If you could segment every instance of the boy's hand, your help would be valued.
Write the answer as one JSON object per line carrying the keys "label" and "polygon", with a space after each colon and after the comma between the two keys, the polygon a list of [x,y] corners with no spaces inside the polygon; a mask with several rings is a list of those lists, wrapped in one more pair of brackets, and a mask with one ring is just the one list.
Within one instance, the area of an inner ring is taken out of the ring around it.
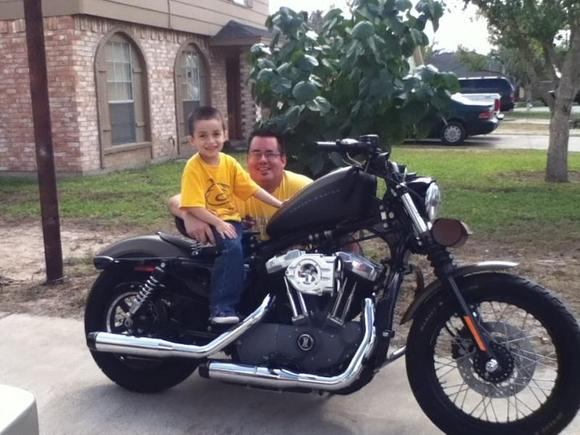
{"label": "boy's hand", "polygon": [[183,217],[184,222],[187,234],[199,242],[205,244],[209,243],[214,246],[216,244],[213,232],[212,231],[210,225],[198,219],[187,213],[185,213]]}
{"label": "boy's hand", "polygon": [[234,239],[237,237],[237,233],[235,227],[229,223],[224,221],[221,222],[221,223],[215,226],[216,230],[221,236],[223,238]]}

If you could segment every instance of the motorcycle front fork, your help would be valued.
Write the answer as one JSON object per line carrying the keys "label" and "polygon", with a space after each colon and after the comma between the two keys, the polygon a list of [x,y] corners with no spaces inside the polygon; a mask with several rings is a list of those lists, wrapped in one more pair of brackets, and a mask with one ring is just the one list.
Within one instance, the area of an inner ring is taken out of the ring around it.
{"label": "motorcycle front fork", "polygon": [[478,313],[470,308],[467,304],[459,288],[453,275],[453,270],[456,269],[451,256],[445,247],[436,246],[429,249],[427,256],[432,265],[436,275],[442,283],[444,288],[448,289],[453,295],[458,304],[461,319],[464,325],[469,332],[478,348],[489,360],[495,359],[495,355],[492,349],[490,348],[489,337],[483,333],[483,329],[480,323]]}

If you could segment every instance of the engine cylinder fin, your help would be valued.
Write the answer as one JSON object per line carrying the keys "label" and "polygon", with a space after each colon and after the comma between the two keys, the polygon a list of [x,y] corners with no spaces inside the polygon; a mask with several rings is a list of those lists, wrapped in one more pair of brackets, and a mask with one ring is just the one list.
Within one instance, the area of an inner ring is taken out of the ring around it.
{"label": "engine cylinder fin", "polygon": [[341,316],[341,321],[344,322],[347,316],[351,306],[355,293],[357,285],[357,282],[355,282],[351,290]]}
{"label": "engine cylinder fin", "polygon": [[293,316],[293,320],[299,318],[299,314],[298,313],[296,304],[294,300],[294,296],[293,295],[287,279],[285,277],[284,280],[287,292],[287,295],[290,303]]}

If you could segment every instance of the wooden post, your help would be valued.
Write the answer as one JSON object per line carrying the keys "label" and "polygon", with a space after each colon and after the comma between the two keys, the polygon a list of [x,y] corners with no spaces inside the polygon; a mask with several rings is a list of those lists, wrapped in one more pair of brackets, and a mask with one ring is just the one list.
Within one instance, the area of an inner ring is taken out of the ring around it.
{"label": "wooden post", "polygon": [[41,0],[24,0],[24,6],[31,96],[36,153],[41,212],[47,279],[48,284],[57,283],[63,279],[63,264],[60,231],[58,200],[52,138],[48,89]]}

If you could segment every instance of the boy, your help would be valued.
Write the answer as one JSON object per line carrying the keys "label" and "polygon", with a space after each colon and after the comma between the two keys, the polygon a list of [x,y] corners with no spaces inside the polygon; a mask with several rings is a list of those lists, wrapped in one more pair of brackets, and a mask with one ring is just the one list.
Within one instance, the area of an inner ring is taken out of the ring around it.
{"label": "boy", "polygon": [[210,224],[216,240],[216,245],[221,254],[216,258],[212,272],[210,303],[210,321],[217,324],[234,324],[240,321],[235,309],[239,302],[243,288],[243,254],[241,242],[242,229],[241,218],[234,201],[234,195],[243,200],[253,196],[267,204],[279,208],[282,203],[256,184],[233,157],[221,153],[225,139],[225,127],[222,115],[217,109],[210,107],[199,107],[190,118],[191,143],[196,146],[198,151],[187,163],[182,176],[180,208],[198,219]]}

